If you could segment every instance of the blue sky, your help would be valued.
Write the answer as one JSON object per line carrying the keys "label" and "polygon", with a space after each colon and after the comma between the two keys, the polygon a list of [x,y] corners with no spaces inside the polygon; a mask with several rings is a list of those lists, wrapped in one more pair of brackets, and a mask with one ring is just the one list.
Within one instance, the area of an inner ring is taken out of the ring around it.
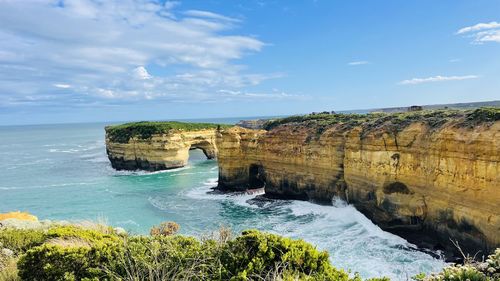
{"label": "blue sky", "polygon": [[327,110],[342,110],[428,104],[500,100],[500,0],[488,0],[339,1],[331,0],[273,1],[244,0],[222,1],[176,1],[110,0],[106,1],[0,0],[0,120],[0,124],[21,124],[248,116],[281,115]]}

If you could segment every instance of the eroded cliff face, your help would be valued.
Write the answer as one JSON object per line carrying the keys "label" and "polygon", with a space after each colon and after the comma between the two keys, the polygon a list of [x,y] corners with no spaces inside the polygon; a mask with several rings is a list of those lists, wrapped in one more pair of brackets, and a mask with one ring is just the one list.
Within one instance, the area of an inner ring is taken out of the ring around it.
{"label": "eroded cliff face", "polygon": [[217,152],[217,147],[215,141],[215,137],[216,129],[207,129],[203,130],[173,130],[169,132],[158,134],[153,134],[149,138],[145,139],[138,137],[132,137],[126,142],[113,142],[106,133],[106,149],[113,168],[120,170],[142,170],[153,171],[183,167],[187,164],[189,156],[189,150],[199,148],[204,152],[208,159],[216,158]]}
{"label": "eroded cliff face", "polygon": [[435,128],[421,122],[414,122],[397,132],[383,127],[368,131],[359,126],[332,125],[325,130],[294,124],[283,124],[268,131],[247,129],[236,127],[217,133],[217,145],[219,149],[219,187],[223,189],[240,190],[251,188],[265,187],[266,196],[330,202],[336,196],[347,200],[384,229],[397,233],[413,242],[432,248],[455,249],[449,239],[458,240],[464,249],[488,251],[500,245],[500,121],[470,127],[456,126],[456,122],[450,121]]}

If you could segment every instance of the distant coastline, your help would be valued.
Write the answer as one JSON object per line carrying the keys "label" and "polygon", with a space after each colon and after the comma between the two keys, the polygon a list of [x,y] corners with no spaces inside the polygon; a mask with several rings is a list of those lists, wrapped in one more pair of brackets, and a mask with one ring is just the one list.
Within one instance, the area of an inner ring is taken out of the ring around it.
{"label": "distant coastline", "polygon": [[[309,113],[307,112],[299,112],[286,115],[267,115],[224,117],[191,118],[171,118],[153,119],[147,118],[147,121],[167,121],[194,122],[213,123],[232,124],[236,124],[240,121],[245,120],[251,120],[266,119],[281,118],[294,115],[299,115]],[[487,106],[500,107],[500,100],[495,100],[491,101],[474,102],[464,103],[439,104],[423,105],[418,105],[425,109],[442,109],[446,108],[453,109],[470,109]],[[119,124],[138,121],[145,121],[143,120],[135,119],[133,120],[101,121],[99,122],[79,122],[57,123],[18,124],[0,125],[0,128],[5,127],[28,126],[59,125],[84,124],[99,124],[108,125]],[[397,112],[406,111],[408,107],[413,105],[409,105],[407,106],[380,108],[363,109],[341,110],[336,111],[335,108],[328,109],[341,113],[357,113],[382,112]]]}

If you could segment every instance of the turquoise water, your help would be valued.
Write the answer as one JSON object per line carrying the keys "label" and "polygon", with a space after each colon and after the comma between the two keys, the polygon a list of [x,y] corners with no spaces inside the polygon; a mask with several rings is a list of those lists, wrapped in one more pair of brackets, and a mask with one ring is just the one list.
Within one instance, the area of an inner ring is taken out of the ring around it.
{"label": "turquoise water", "polygon": [[[217,161],[205,159],[201,151],[195,150],[191,152],[189,165],[184,168],[155,173],[135,172],[119,172],[112,169],[105,154],[104,135],[104,124],[73,124],[69,125],[47,125],[0,127],[0,213],[15,210],[28,211],[43,219],[66,220],[103,219],[113,226],[122,226],[133,233],[146,234],[150,227],[163,221],[177,221],[181,226],[181,232],[190,235],[200,235],[216,229],[221,225],[229,226],[236,231],[249,228],[255,228],[306,240],[330,252],[332,261],[336,266],[360,272],[363,277],[388,276],[398,281],[421,272],[437,271],[444,265],[443,261],[416,250],[402,238],[383,231],[351,206],[339,201],[332,202],[332,206],[321,206],[307,202],[278,200],[264,201],[254,200],[255,195],[227,195],[207,194],[217,182]],[[231,123],[237,121],[228,119],[212,121]]]}

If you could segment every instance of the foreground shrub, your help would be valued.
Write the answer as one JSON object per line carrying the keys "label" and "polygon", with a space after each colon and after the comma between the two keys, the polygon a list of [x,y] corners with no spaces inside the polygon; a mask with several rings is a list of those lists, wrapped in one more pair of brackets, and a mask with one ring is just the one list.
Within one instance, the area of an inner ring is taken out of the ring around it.
{"label": "foreground shrub", "polygon": [[415,280],[424,281],[496,281],[500,280],[500,248],[497,248],[493,254],[489,255],[485,262],[468,261],[466,265],[454,265],[444,268],[443,271],[437,274],[432,274],[426,277],[424,273],[414,277]]}
{"label": "foreground shrub", "polygon": [[330,265],[327,253],[318,251],[311,245],[301,240],[295,240],[253,230],[244,232],[241,236],[229,241],[218,241],[211,239],[201,241],[195,238],[176,235],[136,236],[126,237],[68,226],[52,228],[45,234],[43,244],[34,246],[21,257],[18,264],[20,277],[24,280],[349,280],[348,276],[345,272],[337,270]]}
{"label": "foreground shrub", "polygon": [[[3,241],[8,241],[4,246],[19,249],[18,274],[14,263],[17,257],[12,255],[7,262],[1,263],[6,272],[0,274],[0,280],[17,280],[18,276],[23,280],[115,280],[128,281],[151,280],[285,280],[362,281],[358,275],[351,277],[344,271],[335,269],[330,263],[327,252],[317,250],[314,246],[301,240],[296,240],[254,230],[249,230],[232,239],[226,228],[222,234],[213,239],[199,239],[178,235],[133,236],[119,235],[108,229],[104,231],[73,226],[55,226],[42,233],[32,230],[13,230],[8,232],[0,231]],[[447,267],[441,273],[428,276],[417,276],[416,280],[437,281],[486,281],[499,280],[500,272],[500,248],[485,261],[472,263],[462,266]],[[369,281],[388,281],[388,278],[376,278]],[[29,232],[36,232],[31,237]]]}
{"label": "foreground shrub", "polygon": [[327,251],[318,251],[314,246],[301,240],[294,240],[276,235],[272,234],[264,233],[254,230],[250,230],[242,232],[242,235],[233,240],[228,242],[226,249],[222,252],[222,261],[225,270],[223,278],[234,280],[246,280],[249,278],[256,279],[263,276],[281,266],[284,275],[288,278],[296,278],[304,279],[308,277],[318,280],[349,280],[348,275],[344,272],[333,268],[329,262]]}
{"label": "foreground shrub", "polygon": [[23,280],[81,280],[86,278],[90,279],[109,280],[108,276],[103,270],[103,265],[113,264],[113,261],[119,258],[123,250],[121,239],[117,235],[100,233],[99,231],[84,229],[72,226],[64,226],[62,227],[55,227],[49,230],[46,236],[46,241],[41,245],[28,250],[20,259],[18,263],[19,275]]}
{"label": "foreground shrub", "polygon": [[47,236],[45,232],[41,230],[25,229],[15,229],[8,228],[4,229],[0,229],[0,245],[4,248],[10,249],[16,254],[24,253],[26,251],[31,248],[42,244],[46,240]]}
{"label": "foreground shrub", "polygon": [[113,279],[128,280],[220,280],[220,270],[221,266],[218,260],[215,248],[217,244],[212,241],[201,242],[195,238],[182,236],[156,236],[152,237],[131,237],[125,242],[124,253],[118,261],[110,268],[105,269]]}

